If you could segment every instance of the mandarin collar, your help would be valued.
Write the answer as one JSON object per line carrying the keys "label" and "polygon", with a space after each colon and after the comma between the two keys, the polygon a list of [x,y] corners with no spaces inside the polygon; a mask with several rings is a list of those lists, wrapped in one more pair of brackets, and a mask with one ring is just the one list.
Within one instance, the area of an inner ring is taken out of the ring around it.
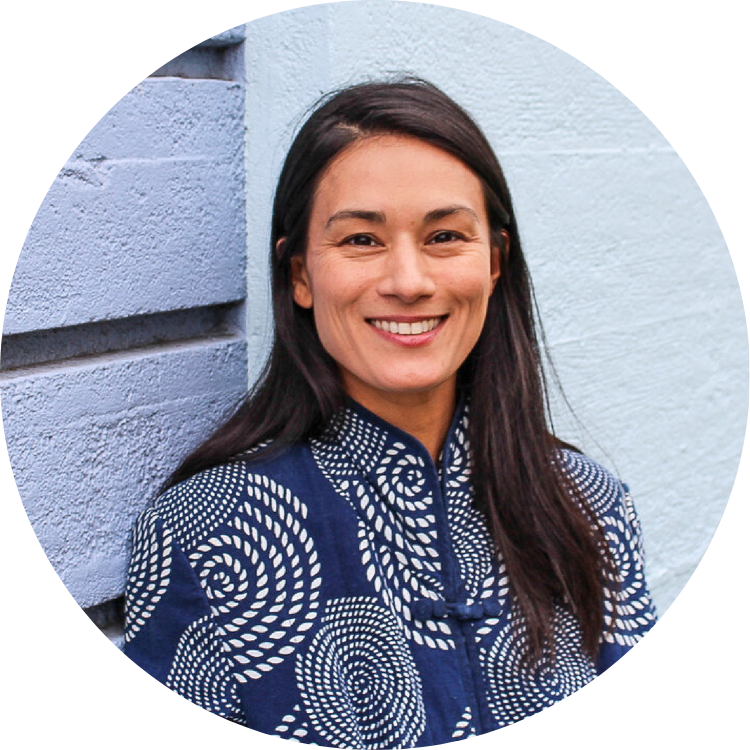
{"label": "mandarin collar", "polygon": [[334,441],[341,446],[360,470],[369,475],[377,472],[384,458],[390,453],[397,451],[412,457],[423,474],[444,477],[449,463],[454,462],[458,454],[464,454],[465,431],[469,412],[469,399],[462,395],[458,399],[446,438],[436,463],[423,443],[409,433],[397,427],[368,409],[350,396],[346,396],[345,404],[334,416],[321,437],[322,442]]}

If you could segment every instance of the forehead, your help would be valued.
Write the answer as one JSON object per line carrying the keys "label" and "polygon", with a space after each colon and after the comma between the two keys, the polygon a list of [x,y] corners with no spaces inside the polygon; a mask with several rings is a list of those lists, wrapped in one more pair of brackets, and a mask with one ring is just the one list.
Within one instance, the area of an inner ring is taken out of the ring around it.
{"label": "forehead", "polygon": [[335,157],[322,174],[315,192],[313,215],[317,212],[328,213],[346,208],[391,211],[408,209],[429,211],[442,206],[464,204],[470,205],[480,216],[484,216],[484,197],[480,179],[462,161],[440,148],[411,136],[393,135],[380,135],[357,141]]}

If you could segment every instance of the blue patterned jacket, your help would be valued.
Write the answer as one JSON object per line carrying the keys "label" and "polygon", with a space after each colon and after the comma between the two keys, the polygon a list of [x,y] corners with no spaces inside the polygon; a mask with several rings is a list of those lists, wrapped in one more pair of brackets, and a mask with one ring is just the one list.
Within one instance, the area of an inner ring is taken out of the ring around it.
{"label": "blue patterned jacket", "polygon": [[127,593],[125,653],[154,677],[201,707],[260,731],[310,743],[353,748],[387,748],[432,745],[499,728],[538,711],[580,688],[627,651],[655,622],[655,612],[644,578],[638,523],[626,488],[597,464],[577,453],[563,451],[564,466],[583,492],[606,534],[620,574],[617,612],[606,612],[607,627],[596,664],[583,653],[578,622],[562,605],[555,614],[556,663],[532,670],[522,661],[523,625],[510,619],[515,608],[503,562],[495,552],[484,519],[473,506],[466,435],[467,409],[458,409],[437,469],[422,444],[354,403],[335,418],[324,435],[308,444],[291,447],[279,456],[211,468],[170,489],[141,516],[135,530]]}

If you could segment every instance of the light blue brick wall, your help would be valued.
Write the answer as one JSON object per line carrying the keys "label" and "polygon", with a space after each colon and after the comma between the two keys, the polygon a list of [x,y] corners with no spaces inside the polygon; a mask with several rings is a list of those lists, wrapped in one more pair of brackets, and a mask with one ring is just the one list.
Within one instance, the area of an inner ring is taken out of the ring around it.
{"label": "light blue brick wall", "polygon": [[0,378],[5,436],[19,492],[36,533],[53,566],[79,604],[88,608],[123,594],[131,524],[187,450],[195,446],[245,392],[247,373],[244,303],[246,292],[246,248],[244,166],[244,88],[241,65],[239,81],[200,76],[229,74],[241,51],[244,27],[214,48],[174,61],[199,78],[178,78],[164,74],[143,81],[106,114],[78,147],[56,179],[37,214],[17,264],[6,309]]}

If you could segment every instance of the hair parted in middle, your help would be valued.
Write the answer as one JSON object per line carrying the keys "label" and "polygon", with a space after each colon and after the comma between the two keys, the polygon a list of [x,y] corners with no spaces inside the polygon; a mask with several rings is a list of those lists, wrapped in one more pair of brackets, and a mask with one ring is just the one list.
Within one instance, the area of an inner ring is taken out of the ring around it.
{"label": "hair parted in middle", "polygon": [[480,339],[458,371],[459,396],[468,399],[470,411],[468,434],[472,458],[472,480],[476,506],[485,516],[495,543],[504,560],[525,627],[528,658],[536,662],[546,652],[554,654],[553,629],[555,604],[566,602],[581,623],[584,650],[595,660],[604,626],[605,589],[613,600],[617,593],[604,585],[605,573],[613,569],[604,536],[575,485],[566,476],[559,461],[560,449],[569,446],[556,438],[551,430],[532,286],[506,181],[495,153],[479,127],[460,106],[435,86],[419,78],[403,77],[394,80],[362,83],[328,94],[313,109],[294,140],[284,162],[274,198],[270,255],[274,332],[270,355],[258,382],[230,419],[179,465],[164,489],[206,468],[229,461],[250,459],[244,454],[254,448],[253,457],[279,451],[286,445],[319,435],[346,400],[336,362],[325,352],[316,332],[312,311],[298,306],[293,299],[291,258],[306,251],[308,227],[317,185],[333,159],[357,141],[380,135],[402,135],[417,138],[455,156],[477,175],[483,188],[492,243],[505,250],[501,259],[501,273],[490,299]]}

